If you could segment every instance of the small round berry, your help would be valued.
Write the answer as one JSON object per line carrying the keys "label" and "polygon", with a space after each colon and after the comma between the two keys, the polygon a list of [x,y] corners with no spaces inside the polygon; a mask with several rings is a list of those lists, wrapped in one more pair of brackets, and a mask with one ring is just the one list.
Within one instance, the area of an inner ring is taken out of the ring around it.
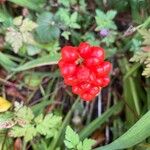
{"label": "small round berry", "polygon": [[77,50],[77,47],[67,46],[65,46],[62,50],[61,52],[62,56],[62,58],[66,61],[71,62],[77,60],[79,58]]}
{"label": "small round berry", "polygon": [[90,72],[88,68],[84,66],[79,66],[77,72],[77,77],[79,81],[85,81],[89,79]]}
{"label": "small round berry", "polygon": [[89,94],[96,96],[99,92],[100,92],[101,88],[96,86],[95,86],[91,87],[91,89],[89,90]]}
{"label": "small round berry", "polygon": [[85,42],[81,42],[83,43],[80,43],[78,50],[81,57],[85,58],[89,57],[91,53],[91,49],[89,44]]}
{"label": "small round berry", "polygon": [[88,93],[85,93],[81,95],[81,98],[86,101],[91,101],[95,96],[92,95]]}
{"label": "small round berry", "polygon": [[77,65],[73,64],[66,63],[66,65],[65,63],[61,69],[60,68],[61,74],[65,77],[72,76],[76,71],[76,66]]}
{"label": "small round berry", "polygon": [[80,82],[77,78],[76,76],[69,76],[71,77],[66,77],[65,76],[64,81],[66,85],[74,86],[79,84]]}
{"label": "small round berry", "polygon": [[72,92],[76,94],[80,94],[79,95],[83,93],[83,91],[80,86],[76,85],[77,86],[72,86]]}
{"label": "small round berry", "polygon": [[101,62],[101,60],[96,57],[93,57],[89,58],[85,60],[85,64],[88,68],[92,68],[100,64]]}
{"label": "small round berry", "polygon": [[97,57],[101,62],[104,61],[104,57],[105,53],[104,55],[104,49],[100,47],[93,46],[91,49],[92,53],[91,52],[91,57]]}
{"label": "small round berry", "polygon": [[103,80],[103,86],[101,87],[106,87],[109,83],[110,82],[110,78],[108,77],[104,77]]}

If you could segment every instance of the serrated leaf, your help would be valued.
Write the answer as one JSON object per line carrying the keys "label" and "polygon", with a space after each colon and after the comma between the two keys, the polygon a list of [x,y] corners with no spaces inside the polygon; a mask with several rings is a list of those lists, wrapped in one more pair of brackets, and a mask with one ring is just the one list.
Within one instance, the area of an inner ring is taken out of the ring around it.
{"label": "serrated leaf", "polygon": [[23,41],[24,43],[33,45],[36,44],[36,43],[33,37],[32,33],[28,32],[23,32],[22,35]]}
{"label": "serrated leaf", "polygon": [[115,15],[116,17],[117,11],[111,10],[109,10],[109,12],[108,10],[106,14],[108,18],[112,20],[113,18],[114,20]]}
{"label": "serrated leaf", "polygon": [[83,150],[91,150],[93,145],[97,142],[96,141],[91,139],[85,139],[83,142]]}
{"label": "serrated leaf", "polygon": [[79,135],[75,132],[72,130],[70,126],[67,126],[65,135],[65,139],[72,143],[74,146],[74,147],[78,145],[79,141]]}
{"label": "serrated leaf", "polygon": [[9,133],[10,136],[13,137],[24,137],[24,140],[27,142],[31,140],[35,137],[37,132],[36,131],[36,130],[33,125],[27,125],[23,127],[16,126],[11,129]]}
{"label": "serrated leaf", "polygon": [[69,40],[69,35],[72,34],[68,31],[64,31],[61,35],[67,40]]}
{"label": "serrated leaf", "polygon": [[8,41],[9,45],[10,43],[12,47],[14,52],[17,53],[19,50],[23,45],[23,39],[21,33],[17,31],[11,27],[10,27],[6,33],[5,39],[7,43]]}
{"label": "serrated leaf", "polygon": [[46,115],[43,119],[41,123],[37,124],[36,128],[37,132],[41,134],[42,135],[44,135],[48,137],[46,138],[53,137],[54,137],[58,131],[58,130],[60,127],[61,122],[62,118],[58,116],[56,116],[52,114],[47,114],[49,115]]}
{"label": "serrated leaf", "polygon": [[32,111],[29,107],[25,106],[24,106],[21,108],[15,113],[17,118],[21,119],[25,121],[30,122],[34,117],[34,115]]}
{"label": "serrated leaf", "polygon": [[138,32],[142,35],[144,39],[143,44],[148,45],[150,45],[150,30],[143,29],[139,29]]}
{"label": "serrated leaf", "polygon": [[20,29],[21,32],[28,32],[29,30],[29,32],[36,28],[38,25],[34,22],[28,18],[25,18],[23,21],[21,26]]}
{"label": "serrated leaf", "polygon": [[49,12],[45,12],[43,13],[39,16],[37,21],[38,25],[37,29],[36,30],[41,42],[47,43],[52,41],[58,39],[60,34],[60,30],[55,24],[54,17],[53,19],[53,14]]}
{"label": "serrated leaf", "polygon": [[4,112],[8,110],[12,105],[9,101],[2,97],[0,97],[0,112]]}
{"label": "serrated leaf", "polygon": [[20,26],[22,24],[23,16],[17,16],[19,17],[15,17],[13,20],[13,24],[17,26]]}
{"label": "serrated leaf", "polygon": [[[105,14],[105,13],[98,9],[96,11],[95,21],[96,19],[97,26],[95,30],[98,31],[102,29],[111,29],[116,30],[117,28],[112,19],[108,18],[111,17],[115,14],[113,11],[112,16],[111,15],[111,11]],[[108,14],[109,16],[110,17],[107,16]]]}
{"label": "serrated leaf", "polygon": [[78,14],[79,13],[75,12],[71,14],[70,21],[72,22],[76,22],[77,20]]}
{"label": "serrated leaf", "polygon": [[73,149],[74,147],[74,145],[69,141],[65,140],[64,142],[66,147],[70,149]]}
{"label": "serrated leaf", "polygon": [[15,125],[15,122],[11,119],[13,119],[13,113],[11,112],[4,112],[6,113],[1,113],[0,116],[0,129],[9,128],[10,128]]}

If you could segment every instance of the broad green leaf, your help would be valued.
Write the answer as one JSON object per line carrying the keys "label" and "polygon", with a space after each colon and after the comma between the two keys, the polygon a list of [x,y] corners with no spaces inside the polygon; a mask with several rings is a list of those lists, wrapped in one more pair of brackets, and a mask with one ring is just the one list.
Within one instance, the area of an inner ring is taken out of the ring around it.
{"label": "broad green leaf", "polygon": [[110,144],[99,148],[94,149],[96,150],[119,150],[131,147],[141,142],[146,139],[146,138],[150,136],[150,111],[149,111],[138,121],[126,132],[120,137]]}
{"label": "broad green leaf", "polygon": [[38,26],[36,30],[38,35],[41,42],[46,43],[50,42],[59,38],[60,32],[60,30],[55,23],[55,21],[52,13],[48,12],[45,12],[39,15],[37,20]]}
{"label": "broad green leaf", "polygon": [[48,65],[50,65],[57,64],[59,59],[60,59],[60,55],[61,54],[57,53],[55,54],[51,55],[53,54],[46,56],[44,56],[40,58],[35,59],[26,63],[22,65],[17,68],[13,68],[10,70],[17,72],[26,70],[31,69],[37,67]]}

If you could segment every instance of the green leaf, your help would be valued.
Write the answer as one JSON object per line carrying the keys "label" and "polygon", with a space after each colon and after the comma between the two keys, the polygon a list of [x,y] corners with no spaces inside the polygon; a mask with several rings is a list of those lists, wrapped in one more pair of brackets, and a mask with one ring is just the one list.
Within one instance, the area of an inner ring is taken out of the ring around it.
{"label": "green leaf", "polygon": [[13,113],[11,112],[4,112],[6,113],[1,113],[0,116],[0,129],[10,128],[15,125],[15,122],[13,120],[14,116],[13,118]]}
{"label": "green leaf", "polygon": [[40,53],[41,51],[41,49],[33,45],[27,45],[27,52],[29,56],[33,56]]}
{"label": "green leaf", "polygon": [[116,150],[128,148],[133,146],[141,142],[146,139],[146,138],[150,136],[150,111],[149,111],[138,121],[126,132],[120,137],[110,144],[99,148],[94,149],[96,150]]}
{"label": "green leaf", "polygon": [[53,54],[46,56],[44,56],[40,58],[35,59],[26,63],[22,65],[17,68],[13,68],[10,70],[17,72],[18,72],[30,69],[37,67],[48,65],[57,64],[57,63],[60,58],[60,54],[56,53],[56,54],[51,55]]}
{"label": "green leaf", "polygon": [[34,117],[32,110],[28,107],[24,106],[22,107],[15,113],[17,118],[27,122],[30,122]]}
{"label": "green leaf", "polygon": [[98,31],[102,29],[109,29],[116,30],[117,28],[115,24],[112,19],[113,19],[113,18],[116,14],[116,12],[114,11],[108,11],[105,15],[105,13],[98,9],[96,9],[96,14],[95,18],[97,25],[96,29],[94,30]]}
{"label": "green leaf", "polygon": [[13,68],[16,68],[17,66],[17,64],[12,61],[11,62],[11,58],[10,60],[9,58],[5,53],[4,55],[1,51],[0,54],[0,65],[5,68],[5,69],[9,71]]}
{"label": "green leaf", "polygon": [[38,87],[41,83],[42,79],[39,75],[33,74],[29,75],[25,75],[24,77],[24,80],[25,84],[32,88],[34,88]]}
{"label": "green leaf", "polygon": [[79,13],[75,12],[71,14],[70,21],[72,22],[76,22],[78,17],[78,14]]}
{"label": "green leaf", "polygon": [[43,135],[47,136],[47,138],[51,137],[55,137],[55,136],[57,133],[60,127],[62,119],[60,116],[56,116],[52,114],[49,114],[45,116],[42,121],[42,122],[39,123],[40,120],[39,119],[43,119],[41,117],[43,116],[40,116],[40,118],[38,118],[38,121],[36,117],[36,120],[37,125],[36,128],[37,132]]}
{"label": "green leaf", "polygon": [[16,126],[11,129],[9,133],[10,136],[15,137],[24,137],[24,140],[27,142],[31,140],[35,137],[37,132],[36,131],[36,130],[33,125],[26,125],[23,127]]}
{"label": "green leaf", "polygon": [[36,28],[38,25],[34,22],[28,18],[25,18],[22,23],[20,27],[20,31],[23,32],[29,32]]}
{"label": "green leaf", "polygon": [[114,19],[115,15],[116,17],[117,12],[113,10],[109,10],[109,12],[108,10],[106,14],[107,16],[110,20]]}
{"label": "green leaf", "polygon": [[20,32],[16,31],[14,28],[10,27],[6,33],[5,39],[7,43],[8,41],[9,45],[10,43],[12,47],[14,52],[17,53],[18,53],[19,49],[23,46],[23,38]]}
{"label": "green leaf", "polygon": [[23,16],[17,16],[19,17],[15,17],[13,20],[13,24],[17,26],[20,26],[21,25],[23,20]]}
{"label": "green leaf", "polygon": [[38,21],[37,19],[38,26],[36,30],[39,37],[40,41],[46,43],[50,42],[59,38],[60,34],[60,30],[55,23],[54,18],[52,13],[49,12],[45,12],[43,13],[39,16],[38,17]]}
{"label": "green leaf", "polygon": [[89,139],[85,139],[83,142],[83,150],[91,150],[93,145],[97,142],[94,140]]}
{"label": "green leaf", "polygon": [[40,9],[39,5],[36,5],[38,4],[28,0],[7,0],[21,6],[26,7],[30,9],[38,11],[39,9],[40,11],[39,7]]}
{"label": "green leaf", "polygon": [[74,147],[79,143],[79,135],[75,132],[74,132],[70,126],[67,126],[65,136],[65,140],[69,141],[70,142],[71,142]]}
{"label": "green leaf", "polygon": [[69,40],[69,35],[72,34],[68,31],[64,31],[61,35],[67,40]]}

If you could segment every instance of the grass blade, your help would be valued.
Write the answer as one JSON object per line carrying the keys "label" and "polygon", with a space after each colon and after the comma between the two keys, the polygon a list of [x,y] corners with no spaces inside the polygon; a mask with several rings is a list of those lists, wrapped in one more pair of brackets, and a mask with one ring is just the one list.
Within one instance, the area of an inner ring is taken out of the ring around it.
{"label": "grass blade", "polygon": [[150,111],[149,111],[138,121],[125,133],[120,137],[110,144],[99,148],[94,149],[96,150],[116,150],[128,148],[133,146],[141,142],[146,139],[146,138],[150,136]]}
{"label": "grass blade", "polygon": [[85,128],[81,131],[79,135],[80,137],[80,139],[82,139],[86,138],[92,134],[93,132],[94,131],[99,128],[100,128],[101,125],[106,122],[109,118],[110,117],[115,114],[121,111],[123,104],[124,103],[120,102],[113,106],[105,112],[99,117],[92,122]]}

